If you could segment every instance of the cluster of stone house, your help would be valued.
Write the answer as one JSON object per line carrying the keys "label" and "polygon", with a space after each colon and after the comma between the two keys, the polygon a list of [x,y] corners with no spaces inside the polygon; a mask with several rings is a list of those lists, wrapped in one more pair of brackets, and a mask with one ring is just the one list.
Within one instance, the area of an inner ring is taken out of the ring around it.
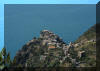
{"label": "cluster of stone house", "polygon": [[[77,63],[76,60],[77,59],[72,59],[70,56],[69,49],[72,48],[79,46],[81,45],[77,43],[78,44],[74,44],[71,42],[70,41],[69,45],[67,45],[57,41],[57,38],[61,39],[58,37],[58,36],[51,32],[47,30],[43,30],[40,34],[40,38],[43,38],[43,42],[42,43],[43,45],[47,45],[48,47],[48,52],[50,49],[61,48],[62,48],[65,56],[61,59],[63,60],[60,60],[61,64],[67,57],[70,58],[71,62],[73,63]],[[86,51],[79,51],[78,54],[79,59],[80,58],[84,56],[85,52]],[[40,60],[45,60],[45,59],[48,54],[48,53],[40,56]]]}
{"label": "cluster of stone house", "polygon": [[60,48],[61,42],[60,44],[57,40],[58,37],[60,39],[58,36],[51,32],[47,30],[43,30],[40,34],[40,38],[43,38],[43,40],[42,44],[44,45],[48,45],[48,49],[56,48]]}
{"label": "cluster of stone house", "polygon": [[[65,45],[64,43],[63,48],[63,49],[65,56],[64,58],[63,56],[63,60],[61,61],[63,61],[68,57],[71,61],[73,64],[78,64],[79,62],[78,63],[74,57],[74,59],[70,57],[69,49],[71,48],[75,48],[76,45],[72,43],[71,41],[69,44],[70,45]],[[85,51],[78,51],[78,53],[76,57],[77,57],[81,58],[85,56]],[[79,45],[80,44],[77,45],[78,47]]]}
{"label": "cluster of stone house", "polygon": [[69,48],[73,48],[74,47],[71,41],[69,44],[70,45],[63,44],[63,50],[65,55],[68,56],[69,52],[68,54]]}

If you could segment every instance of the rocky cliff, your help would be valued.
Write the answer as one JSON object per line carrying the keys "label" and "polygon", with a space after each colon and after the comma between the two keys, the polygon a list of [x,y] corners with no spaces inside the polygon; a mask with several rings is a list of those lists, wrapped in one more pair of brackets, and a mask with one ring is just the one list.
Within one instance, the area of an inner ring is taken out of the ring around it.
{"label": "rocky cliff", "polygon": [[[68,45],[57,35],[50,31],[46,30],[41,31],[40,33],[40,37],[38,38],[35,37],[23,46],[21,50],[18,51],[14,59],[14,63],[13,66],[22,67],[76,67],[95,66],[96,64],[96,51],[95,44],[96,46],[95,35],[96,37],[94,27],[90,28],[84,35],[84,37],[82,36],[76,41],[78,42],[72,43],[70,42]],[[90,38],[90,33],[93,34]],[[86,41],[85,43],[81,43],[84,41]],[[82,39],[85,38],[84,40]],[[88,38],[89,36],[89,40]]]}
{"label": "rocky cliff", "polygon": [[[14,59],[16,59],[16,65],[21,66],[27,66],[28,65],[29,66],[40,67],[41,65],[39,65],[43,59],[46,61],[46,58],[53,58],[52,55],[54,54],[55,56],[59,56],[60,53],[63,54],[62,49],[63,51],[63,47],[67,46],[59,36],[47,30],[44,30],[40,32],[40,37],[38,38],[34,38],[24,45],[21,50],[19,50]],[[43,65],[43,62],[42,64],[44,67],[46,64]],[[54,53],[53,52],[54,50]],[[51,54],[51,57],[50,56]]]}

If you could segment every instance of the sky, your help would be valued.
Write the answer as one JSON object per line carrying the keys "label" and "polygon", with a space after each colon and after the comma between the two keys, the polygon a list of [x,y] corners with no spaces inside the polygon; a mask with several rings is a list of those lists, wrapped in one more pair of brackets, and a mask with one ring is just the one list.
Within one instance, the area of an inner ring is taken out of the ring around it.
{"label": "sky", "polygon": [[100,1],[100,0],[4,0],[0,0],[0,51],[1,51],[4,45],[4,4],[97,4],[98,1]]}

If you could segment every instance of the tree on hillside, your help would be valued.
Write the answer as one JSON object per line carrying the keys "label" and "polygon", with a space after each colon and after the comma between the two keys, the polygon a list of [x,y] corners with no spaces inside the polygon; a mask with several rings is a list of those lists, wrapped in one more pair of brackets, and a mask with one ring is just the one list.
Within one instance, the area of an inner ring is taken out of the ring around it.
{"label": "tree on hillside", "polygon": [[4,47],[1,52],[5,60],[7,53],[6,52],[6,48]]}
{"label": "tree on hillside", "polygon": [[6,52],[6,48],[4,47],[0,53],[0,69],[2,69],[6,67],[10,66],[11,62],[10,57],[10,53],[8,53]]}
{"label": "tree on hillside", "polygon": [[3,59],[2,56],[1,51],[0,53],[0,63],[1,63]]}
{"label": "tree on hillside", "polygon": [[10,65],[11,64],[10,53],[7,54],[7,59],[6,60],[8,65]]}

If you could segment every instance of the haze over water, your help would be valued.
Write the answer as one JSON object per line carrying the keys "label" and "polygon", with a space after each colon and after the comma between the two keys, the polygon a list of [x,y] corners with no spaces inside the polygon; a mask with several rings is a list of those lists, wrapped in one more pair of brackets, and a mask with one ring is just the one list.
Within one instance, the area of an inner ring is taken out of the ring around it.
{"label": "haze over water", "polygon": [[12,60],[18,50],[26,43],[34,37],[39,37],[40,33],[40,31],[45,29],[48,30],[49,30],[58,35],[67,43],[71,41],[74,41],[87,30],[96,23],[96,5],[91,5],[93,4],[87,5],[81,5],[83,4],[78,5],[68,4],[70,5],[65,4],[63,5],[59,4],[53,5],[48,4],[42,5],[37,5],[33,4],[35,5],[5,5],[5,34],[5,45],[7,49],[11,54],[11,56]]}

